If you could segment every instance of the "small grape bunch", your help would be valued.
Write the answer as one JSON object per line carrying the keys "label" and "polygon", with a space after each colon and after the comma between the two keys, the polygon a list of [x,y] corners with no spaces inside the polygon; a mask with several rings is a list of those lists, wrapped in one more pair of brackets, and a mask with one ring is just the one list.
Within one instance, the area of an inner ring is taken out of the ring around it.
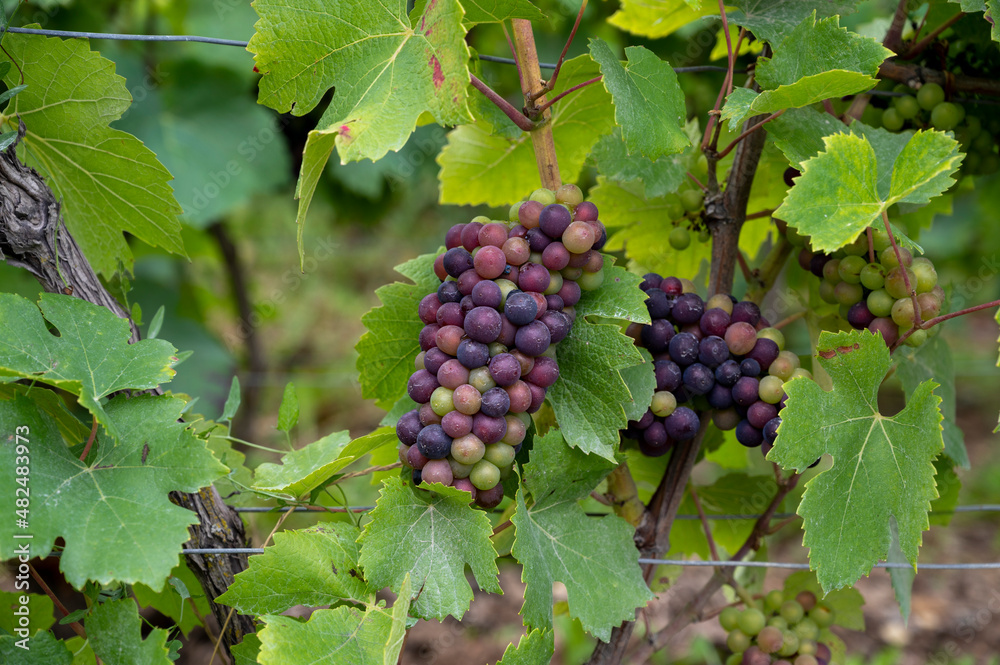
{"label": "small grape bunch", "polygon": [[668,217],[674,220],[674,226],[668,235],[668,242],[672,248],[678,251],[683,251],[690,246],[692,238],[692,230],[698,233],[698,241],[704,243],[710,240],[710,234],[700,217],[700,212],[704,206],[704,195],[700,190],[694,189],[682,191],[676,202],[672,203],[666,210]]}
{"label": "small grape bunch", "polygon": [[758,601],[758,605],[741,610],[733,606],[725,608],[719,615],[719,623],[727,633],[726,645],[732,653],[726,661],[726,665],[829,665],[832,651],[824,641],[833,637],[828,628],[834,622],[834,612],[828,607],[818,603],[815,594],[804,590],[791,599],[786,599],[781,590],[773,590]]}
{"label": "small grape bunch", "polygon": [[738,441],[746,447],[762,447],[765,456],[775,440],[781,420],[778,414],[785,401],[784,383],[792,378],[811,375],[800,364],[798,355],[784,349],[784,335],[764,320],[756,303],[738,300],[727,294],[718,294],[705,301],[696,293],[690,281],[648,273],[640,286],[646,294],[651,324],[630,324],[628,331],[637,345],[646,348],[652,356],[656,387],[649,410],[638,420],[630,422],[623,435],[638,442],[640,450],[647,456],[663,456],[676,442],[693,439],[700,428],[700,413],[711,411],[714,424],[721,430],[734,430]]}
{"label": "small grape bunch", "polygon": [[[880,332],[891,348],[914,324],[918,306],[922,322],[937,316],[942,312],[945,295],[932,261],[923,257],[914,257],[908,249],[900,247],[898,256],[885,230],[873,226],[871,249],[865,232],[856,241],[832,254],[815,253],[808,246],[807,239],[789,228],[785,237],[794,245],[801,246],[798,264],[821,279],[819,294],[825,302],[839,306],[840,316],[854,328]],[[916,329],[904,340],[905,344],[916,347],[922,345],[928,338],[929,330]],[[907,285],[916,292],[915,300],[907,289]],[[870,249],[876,260],[870,262]]]}
{"label": "small grape bunch", "polygon": [[420,350],[406,392],[420,407],[403,415],[396,425],[400,458],[414,483],[435,482],[468,491],[478,505],[492,509],[503,499],[502,478],[509,473],[530,425],[530,415],[541,407],[548,389],[560,377],[553,346],[568,336],[582,292],[600,287],[603,280],[603,257],[600,252],[608,237],[595,205],[584,201],[579,187],[567,185],[554,192],[543,188],[511,208],[510,221],[496,221],[483,217],[451,227],[445,236],[446,251],[435,259],[434,270],[442,284],[420,301],[417,314],[425,325],[419,334]]}

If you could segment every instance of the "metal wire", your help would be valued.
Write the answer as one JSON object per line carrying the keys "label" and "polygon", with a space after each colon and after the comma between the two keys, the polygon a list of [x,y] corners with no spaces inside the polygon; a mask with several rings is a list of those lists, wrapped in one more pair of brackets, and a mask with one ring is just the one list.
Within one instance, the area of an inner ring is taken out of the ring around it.
{"label": "metal wire", "polygon": [[[637,561],[641,564],[670,565],[689,567],[738,567],[771,568],[801,570],[810,570],[810,564],[806,563],[773,562],[769,561],[695,561],[664,559],[653,559],[641,558]],[[918,564],[917,570],[979,570],[1000,569],[1000,562],[983,562],[981,563],[934,563]],[[882,562],[875,564],[874,568],[897,569],[914,569],[910,564],[899,562]]]}
{"label": "metal wire", "polygon": [[337,507],[314,507],[316,508],[297,506],[299,507],[273,507],[259,506],[257,507],[234,507],[233,510],[238,513],[257,513],[280,512],[333,512],[337,513],[348,512],[366,512],[374,509],[376,506],[359,506]]}

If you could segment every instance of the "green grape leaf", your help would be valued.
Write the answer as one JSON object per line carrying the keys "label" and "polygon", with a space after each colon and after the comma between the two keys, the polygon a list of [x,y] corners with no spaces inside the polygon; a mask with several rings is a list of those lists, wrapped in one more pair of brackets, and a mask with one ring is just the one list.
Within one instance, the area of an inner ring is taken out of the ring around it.
{"label": "green grape leaf", "polygon": [[[511,553],[522,565],[522,580],[526,584],[522,614],[526,625],[537,628],[551,628],[553,619],[553,582],[562,581],[567,589],[569,614],[580,621],[583,629],[606,642],[613,627],[634,618],[636,608],[644,606],[653,596],[643,580],[638,564],[638,552],[633,543],[634,527],[616,516],[588,517],[575,498],[600,475],[610,470],[609,463],[599,468],[594,455],[587,456],[563,446],[537,446],[538,439],[525,468],[525,482],[518,488],[515,499],[516,509],[511,521],[517,531]],[[575,466],[563,466],[558,481],[551,472],[541,473],[541,467],[552,471],[552,461],[537,462],[539,470],[535,469],[537,455],[549,454],[585,465],[580,473]],[[542,498],[529,509],[525,501],[525,490]],[[536,478],[534,487],[528,480],[533,474]]]}
{"label": "green grape leaf", "polygon": [[[609,23],[622,30],[638,35],[655,39],[665,37],[685,26],[701,18],[718,13],[717,6],[707,2],[699,9],[692,8],[688,3],[675,0],[622,0],[620,9],[608,19]],[[678,53],[676,57],[698,57],[698,52],[692,54]]]}
{"label": "green grape leaf", "polygon": [[297,394],[293,383],[289,382],[285,386],[281,403],[279,407],[278,418],[276,428],[278,430],[287,433],[293,429],[297,423],[300,415]]}
{"label": "green grape leaf", "polygon": [[[448,134],[448,143],[438,156],[441,203],[505,206],[520,200],[529,192],[542,186],[529,134],[523,132],[513,139],[491,135],[488,127],[481,122],[459,126]],[[563,182],[573,182],[578,179],[590,150],[600,137],[611,132],[615,125],[610,95],[600,85],[590,85],[569,94],[552,107],[551,125],[561,175]],[[564,62],[553,96],[601,74],[599,68],[587,54]]]}
{"label": "green grape leaf", "polygon": [[231,384],[229,393],[224,406],[220,421],[231,421],[236,414],[241,403],[241,390],[238,376],[234,374]]}
{"label": "green grape leaf", "polygon": [[[0,377],[29,378],[78,395],[78,403],[92,413],[113,435],[117,435],[115,424],[108,418],[101,403],[102,398],[124,389],[151,389],[173,378],[176,349],[164,340],[144,340],[129,345],[131,332],[127,322],[104,308],[70,296],[46,293],[41,295],[37,306],[21,296],[5,293],[0,295]],[[49,332],[46,321],[59,332],[58,337]]]}
{"label": "green grape leaf", "polygon": [[901,347],[897,353],[902,357],[897,366],[897,374],[906,393],[910,394],[923,382],[932,378],[938,385],[935,392],[942,400],[941,411],[944,418],[943,424],[944,453],[959,466],[968,470],[970,464],[962,430],[957,426],[956,417],[957,402],[955,380],[955,371],[949,344],[940,335],[936,335],[919,347],[915,348],[907,346]]}
{"label": "green grape leaf", "polygon": [[620,128],[616,128],[612,134],[601,137],[591,153],[591,158],[596,165],[599,173],[608,180],[623,183],[639,181],[644,185],[644,193],[647,198],[655,198],[676,191],[684,181],[691,152],[690,148],[679,154],[661,157],[655,161],[637,154],[629,155],[622,137]]}
{"label": "green grape leaf", "polygon": [[935,458],[936,480],[939,497],[932,502],[930,520],[931,525],[946,526],[950,523],[957,505],[962,484],[960,479],[954,469],[955,463],[946,453]]}
{"label": "green grape leaf", "polygon": [[[595,455],[590,455],[567,445],[562,431],[552,428],[544,435],[535,437],[529,460],[524,467],[524,483],[528,488],[535,507],[576,500],[586,497],[615,467],[617,463]],[[568,476],[567,469],[573,469]]]}
{"label": "green grape leaf", "polygon": [[631,367],[623,368],[620,373],[631,395],[631,400],[623,403],[626,417],[630,420],[639,420],[647,411],[656,387],[656,381],[653,369],[653,358],[645,349],[639,348],[640,353],[643,357],[643,363]]}
{"label": "green grape leaf", "polygon": [[153,628],[144,639],[141,634],[144,627],[135,603],[131,598],[121,600],[104,602],[96,606],[86,620],[85,627],[94,654],[108,665],[171,665],[172,661],[168,657],[167,639],[169,634],[165,629]]}
{"label": "green grape leaf", "polygon": [[[783,204],[775,212],[775,216],[786,221],[805,235],[810,235],[814,250],[831,252],[851,242],[893,204],[901,201],[925,203],[955,183],[951,176],[963,160],[956,141],[944,133],[929,131],[914,134],[894,159],[889,181],[880,176],[885,174],[885,164],[867,137],[850,134],[833,134],[822,138],[826,150],[801,164],[802,175],[798,177]],[[897,229],[898,239],[906,244],[914,244]],[[937,160],[915,167],[912,161]]]}
{"label": "green grape leaf", "polygon": [[9,635],[0,635],[0,661],[7,665],[71,665],[74,659],[65,642],[56,639],[51,632],[41,631],[28,638]]}
{"label": "green grape leaf", "polygon": [[235,665],[258,665],[258,660],[261,644],[260,639],[257,633],[253,633],[244,636],[240,643],[232,647],[231,652],[235,661]]}
{"label": "green grape leaf", "polygon": [[89,436],[91,428],[83,424],[68,408],[61,395],[55,391],[33,389],[33,386],[16,383],[0,383],[0,401],[13,401],[18,394],[34,402],[35,406],[57,425],[62,438],[71,442],[85,442]]}
{"label": "green grape leaf", "polygon": [[782,594],[786,600],[793,600],[801,591],[810,591],[818,598],[822,598],[822,603],[834,612],[834,624],[855,631],[865,631],[865,622],[862,608],[865,602],[864,598],[860,592],[853,588],[848,588],[824,592],[813,571],[799,571],[787,576]]}
{"label": "green grape leaf", "polygon": [[864,330],[833,334],[823,331],[817,347],[819,365],[830,375],[834,388],[828,393],[811,379],[796,379],[786,383],[787,400],[777,438],[768,459],[788,469],[804,470],[825,452],[833,456],[833,467],[809,480],[797,513],[804,518],[804,544],[810,548],[810,563],[825,591],[851,585],[887,556],[891,541],[890,520],[898,524],[901,549],[909,562],[915,566],[922,531],[928,528],[929,502],[936,497],[933,460],[943,449],[940,404],[933,381],[924,381],[909,396],[906,407],[892,418],[878,412],[878,389],[892,363],[882,337]]}
{"label": "green grape leaf", "polygon": [[[55,623],[54,604],[48,596],[43,594],[29,594],[22,591],[6,592],[0,590],[0,634],[15,634],[15,628],[27,629],[31,635],[39,631],[46,631]],[[15,611],[25,612],[26,607],[28,623],[26,627],[20,626],[19,619],[24,614],[15,614]],[[28,598],[28,604],[21,604],[20,599],[23,595]]]}
{"label": "green grape leaf", "polygon": [[404,642],[409,621],[409,611],[414,594],[409,574],[406,574],[396,600],[393,605],[391,615],[392,623],[383,656],[383,665],[396,665]]}
{"label": "green grape leaf", "polygon": [[330,104],[307,140],[296,195],[300,202],[297,217],[300,263],[303,259],[303,228],[308,208],[331,153],[336,148],[342,163],[364,159],[378,160],[388,152],[401,149],[416,127],[419,116],[428,111],[442,125],[460,124],[473,120],[467,105],[469,52],[465,43],[464,12],[457,0],[434,0],[407,17],[407,3],[401,0],[372,6],[338,0],[318,8],[302,0],[257,0],[253,5],[260,18],[247,50],[255,54],[256,65],[261,74],[259,102],[280,111],[304,116],[314,108],[329,89],[336,89]]}
{"label": "green grape leaf", "polygon": [[252,488],[271,495],[282,495],[290,499],[297,499],[311,492],[322,485],[340,470],[391,440],[395,441],[394,428],[383,428],[370,435],[351,441],[348,430],[332,433],[302,448],[282,455],[281,464],[263,463],[256,470]]}
{"label": "green grape leaf", "polygon": [[556,352],[560,370],[559,380],[549,389],[548,398],[558,422],[570,445],[586,453],[592,453],[613,461],[619,440],[619,431],[627,426],[627,419],[623,405],[634,401],[619,371],[638,364],[643,361],[631,338],[624,335],[617,325],[593,324],[585,319],[589,313],[581,300],[577,308],[577,318],[569,336],[558,345]]}
{"label": "green grape leaf", "polygon": [[342,606],[334,609],[321,609],[314,612],[307,621],[303,622],[292,617],[279,615],[265,615],[259,618],[266,624],[258,633],[261,644],[258,660],[261,665],[297,665],[308,662],[312,665],[384,665],[383,655],[394,621],[385,609],[374,607],[364,612],[353,607]]}
{"label": "green grape leaf", "polygon": [[[157,592],[142,584],[132,585],[133,594],[141,607],[152,607],[162,614],[172,619],[183,635],[188,635],[193,628],[204,625],[192,609],[188,597],[192,599],[201,616],[205,616],[212,610],[209,601],[200,591],[200,583],[183,560],[171,572],[167,582],[162,591]],[[186,589],[187,593],[182,594],[178,589]],[[191,595],[191,590],[195,590],[195,595]]]}
{"label": "green grape leaf", "polygon": [[535,21],[545,19],[544,14],[528,0],[462,0],[461,4],[465,11],[464,21],[468,24],[488,23],[501,22],[512,19],[523,19]]}
{"label": "green grape leaf", "polygon": [[169,183],[171,175],[151,150],[131,134],[109,127],[130,107],[131,97],[123,78],[114,73],[115,63],[90,50],[88,40],[70,40],[6,33],[2,42],[10,58],[20,65],[7,72],[4,80],[9,88],[23,82],[29,87],[13,98],[4,113],[10,122],[19,117],[27,127],[20,158],[43,174],[60,201],[66,224],[95,271],[109,278],[122,266],[131,271],[133,259],[124,231],[146,243],[179,255],[185,255],[178,217],[181,211]]}
{"label": "green grape leaf", "polygon": [[604,255],[604,281],[600,287],[591,291],[585,291],[576,307],[583,310],[587,316],[595,316],[648,324],[651,320],[645,303],[646,295],[638,288],[642,281],[642,277],[613,264],[615,258],[610,255]]}
{"label": "green grape leaf", "polygon": [[728,95],[720,113],[720,120],[729,122],[731,126],[736,126],[741,125],[746,118],[754,113],[752,109],[760,94],[748,88],[736,88]]}
{"label": "green grape leaf", "polygon": [[682,152],[691,144],[684,130],[686,115],[685,98],[672,67],[643,46],[625,47],[626,64],[622,64],[605,41],[595,38],[588,43],[591,56],[600,66],[604,88],[611,94],[615,109],[615,120],[620,127],[628,153],[638,153],[652,160],[668,155]]}
{"label": "green grape leaf", "polygon": [[218,598],[218,602],[236,608],[242,615],[281,614],[296,605],[315,607],[333,604],[344,598],[362,603],[373,602],[374,591],[369,589],[360,573],[358,562],[359,547],[355,541],[359,534],[358,527],[346,522],[331,522],[304,529],[278,532],[274,537],[274,545],[265,549],[263,554],[250,557],[248,569],[238,574],[226,592]]}
{"label": "green grape leaf", "polygon": [[501,659],[496,665],[549,665],[553,659],[555,646],[554,641],[554,632],[536,629],[529,632],[522,636],[516,647],[512,643],[507,646]]}
{"label": "green grape leaf", "polygon": [[779,43],[808,17],[815,14],[822,18],[835,15],[844,16],[854,13],[856,2],[848,0],[732,0],[728,4],[738,9],[727,13],[729,23],[743,27],[754,34],[757,39],[769,42],[775,45]]}
{"label": "green grape leaf", "polygon": [[463,571],[468,563],[480,588],[491,593],[503,593],[497,581],[496,554],[490,541],[492,529],[486,513],[469,508],[468,494],[433,484],[436,493],[415,490],[396,476],[385,481],[376,505],[360,539],[361,547],[360,562],[372,587],[399,589],[407,573],[420,593],[412,608],[417,617],[442,619],[449,614],[460,619],[468,608],[474,594]]}
{"label": "green grape leaf", "polygon": [[[780,117],[766,125],[767,133],[773,137],[775,144],[788,159],[792,166],[801,170],[801,165],[824,150],[824,137],[840,133],[851,133],[852,129],[860,125],[860,121],[855,121],[849,126],[827,113],[811,108],[790,109]],[[870,136],[870,141],[878,153],[876,139]],[[905,134],[893,134],[894,137],[905,137]]]}
{"label": "green grape leaf", "polygon": [[[55,425],[32,403],[20,395],[0,409],[0,426],[12,433],[18,425],[30,429],[32,498],[30,528],[33,538],[30,542],[31,556],[49,556],[57,537],[66,540],[59,566],[68,582],[80,589],[89,579],[101,583],[116,581],[144,584],[158,591],[178,561],[181,545],[189,539],[188,526],[198,520],[197,515],[168,501],[169,491],[196,492],[227,472],[184,424],[177,422],[185,406],[181,400],[163,396],[140,395],[129,398],[118,396],[106,405],[106,416],[119,434],[117,440],[99,432],[87,464],[78,460],[65,445],[51,445],[61,439]],[[0,523],[0,559],[14,557],[14,522]],[[0,451],[6,468],[14,468],[15,438],[0,441]],[[0,501],[13,505],[15,483],[0,484]]]}
{"label": "green grape leaf", "polygon": [[387,410],[406,394],[407,380],[413,371],[414,361],[420,351],[419,334],[424,326],[417,314],[418,303],[425,295],[435,290],[440,283],[433,271],[434,254],[426,254],[396,267],[397,272],[410,279],[413,283],[396,282],[379,288],[375,293],[382,304],[365,314],[361,320],[367,330],[355,346],[358,356],[357,365],[363,398],[374,398],[379,406]]}

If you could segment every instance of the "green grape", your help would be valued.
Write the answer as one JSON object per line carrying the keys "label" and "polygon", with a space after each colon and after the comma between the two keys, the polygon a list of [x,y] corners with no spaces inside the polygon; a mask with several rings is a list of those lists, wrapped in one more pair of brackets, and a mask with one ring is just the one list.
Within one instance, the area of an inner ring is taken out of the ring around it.
{"label": "green grape", "polygon": [[896,109],[892,108],[888,108],[882,115],[882,124],[885,129],[891,132],[896,132],[901,130],[905,121]]}
{"label": "green grape", "polygon": [[778,651],[778,655],[785,657],[793,655],[798,651],[799,643],[799,638],[790,630],[783,631],[783,643],[781,647]]}
{"label": "green grape", "polygon": [[500,469],[508,466],[513,462],[515,454],[514,448],[506,443],[499,442],[487,445],[483,459],[488,461]]}
{"label": "green grape", "polygon": [[868,252],[867,234],[861,234],[851,243],[841,248],[845,255],[850,256],[865,256]]}
{"label": "green grape", "polygon": [[804,378],[813,379],[812,373],[803,368],[799,367],[792,372],[791,379]]}
{"label": "green grape", "polygon": [[678,196],[674,195],[669,195],[666,198],[665,208],[664,212],[667,219],[674,220],[683,217],[685,211]]}
{"label": "green grape", "polygon": [[984,131],[974,138],[971,146],[973,150],[984,153],[987,153],[991,152],[994,144],[994,137],[989,133]]}
{"label": "green grape", "polygon": [[860,256],[849,255],[845,257],[840,263],[838,267],[838,273],[841,280],[850,284],[859,284],[861,272],[868,263]]}
{"label": "green grape", "polygon": [[819,283],[819,295],[824,302],[831,304],[837,304],[837,300],[835,294],[835,285],[831,282],[825,280]]}
{"label": "green grape", "polygon": [[785,236],[789,243],[794,247],[805,247],[808,243],[809,237],[801,234],[793,227],[788,226],[786,230]]}
{"label": "green grape", "polygon": [[893,306],[891,312],[891,318],[901,329],[906,330],[913,326],[915,315],[912,298],[903,298],[896,301]]}
{"label": "green grape", "polygon": [[768,625],[775,627],[779,629],[784,630],[788,628],[788,623],[784,618],[779,615],[773,617],[768,620]]}
{"label": "green grape", "polygon": [[[761,377],[758,388],[759,396],[761,400],[770,404],[778,404],[784,395],[784,381],[779,377],[775,375],[770,375]],[[777,609],[777,606],[769,609],[773,610]],[[780,597],[777,605],[780,606]],[[771,594],[768,594],[769,599]],[[765,606],[768,606],[766,601]]]}
{"label": "green grape", "polygon": [[929,292],[937,285],[938,276],[932,262],[928,259],[924,257],[918,257],[913,259],[911,266],[910,266],[917,278],[915,287],[918,294]]}
{"label": "green grape", "polygon": [[983,129],[981,119],[976,116],[970,116],[966,118],[965,129],[971,139],[975,139],[980,135]]}
{"label": "green grape", "polygon": [[927,330],[919,329],[913,332],[904,342],[907,346],[916,347],[922,346],[928,340],[928,334]]}
{"label": "green grape", "polygon": [[839,276],[839,267],[842,260],[834,258],[827,261],[823,268],[823,279],[831,282],[835,284],[842,280]]}
{"label": "green grape", "polygon": [[779,611],[782,617],[791,625],[795,624],[803,619],[804,611],[801,604],[794,600],[790,600],[782,603]]}
{"label": "green grape", "polygon": [[942,87],[935,83],[924,83],[917,92],[916,99],[920,107],[925,110],[929,111],[945,100],[945,93]]}
{"label": "green grape", "polygon": [[500,469],[486,459],[482,459],[475,464],[469,476],[470,481],[477,489],[486,491],[496,486],[500,481]]}
{"label": "green grape", "polygon": [[[834,616],[833,611],[823,605],[819,605],[809,612],[809,618],[820,628],[826,628],[833,624]],[[823,637],[821,633],[821,640]]]}
{"label": "green grape", "polygon": [[[909,268],[897,267],[891,269],[887,274],[885,280],[885,289],[889,295],[897,299],[903,298],[910,295],[907,286],[907,279],[911,289],[914,284],[916,279],[915,275]],[[904,280],[904,270],[906,277]]]}
{"label": "green grape", "polygon": [[447,460],[452,471],[453,478],[457,479],[468,478],[473,468],[473,465],[464,464],[449,456]]}
{"label": "green grape", "polygon": [[738,620],[738,628],[746,635],[752,636],[757,635],[766,624],[766,620],[762,611],[756,608],[748,608],[741,613]]}
{"label": "green grape", "polygon": [[680,202],[685,211],[690,212],[697,212],[703,207],[704,195],[702,191],[698,189],[690,189],[680,193]]}
{"label": "green grape", "polygon": [[731,315],[733,310],[733,303],[730,297],[726,294],[717,294],[706,300],[704,307],[705,311],[716,308],[724,310],[726,313]]}
{"label": "green grape", "polygon": [[947,102],[942,102],[934,107],[931,114],[931,124],[937,129],[941,131],[948,131],[952,130],[961,122],[962,116],[962,111],[960,106]]}
{"label": "green grape", "polygon": [[738,654],[734,653],[729,656],[725,661],[725,665],[742,665],[743,658],[742,653]]}
{"label": "green grape", "polygon": [[500,287],[501,293],[501,308],[505,305],[507,296],[512,292],[518,290],[518,286],[511,281],[506,279],[498,279],[494,282]]}
{"label": "green grape", "polygon": [[735,607],[725,607],[719,615],[719,621],[722,628],[727,632],[736,629],[738,624],[738,619],[740,615],[740,610]]}
{"label": "green grape", "polygon": [[574,184],[564,184],[555,191],[555,200],[566,205],[575,207],[583,201],[583,194],[580,188]]}
{"label": "green grape", "polygon": [[519,223],[519,209],[523,202],[517,202],[511,206],[509,210],[508,219],[510,222]]}
{"label": "green grape", "polygon": [[778,356],[771,364],[768,371],[770,376],[779,377],[782,381],[786,381],[790,379],[793,371],[799,367],[800,362],[798,356],[789,351],[781,351]]}
{"label": "green grape", "polygon": [[603,284],[604,278],[604,272],[602,270],[594,273],[585,272],[577,283],[583,291],[591,291],[597,289]]}
{"label": "green grape", "polygon": [[533,191],[529,198],[529,200],[537,201],[544,206],[556,203],[556,196],[554,192],[548,189],[540,188]]}
{"label": "green grape", "polygon": [[439,416],[443,416],[455,409],[453,398],[454,391],[443,386],[439,386],[432,393],[430,400],[431,407],[435,414]]}
{"label": "green grape", "polygon": [[[879,258],[882,265],[889,269],[897,267],[900,263],[894,249],[890,246],[885,249],[880,253]],[[913,260],[912,253],[904,247],[899,248],[899,257],[901,257],[903,265],[910,266]]]}
{"label": "green grape", "polygon": [[677,405],[675,396],[670,391],[656,391],[653,396],[650,407],[653,414],[658,417],[666,417],[673,413]]}
{"label": "green grape", "polygon": [[707,228],[703,228],[699,231],[698,240],[701,243],[708,243],[711,239],[711,233]]}
{"label": "green grape", "polygon": [[878,253],[883,251],[891,245],[888,235],[884,228],[880,228],[872,227],[873,244],[874,250]]}
{"label": "green grape", "polygon": [[815,641],[808,639],[800,639],[799,652],[800,656],[805,655],[816,655],[817,645]]}
{"label": "green grape", "polygon": [[469,383],[477,389],[480,393],[484,393],[497,385],[490,374],[488,367],[484,366],[471,370],[469,376]]}
{"label": "green grape", "polygon": [[793,632],[802,640],[815,640],[819,634],[819,628],[812,619],[805,617],[798,622],[793,629]]}
{"label": "green grape", "polygon": [[884,285],[885,269],[880,263],[868,263],[861,271],[859,276],[861,284],[867,289],[873,291],[881,289]]}
{"label": "green grape", "polygon": [[672,248],[679,251],[688,248],[691,242],[691,234],[686,228],[680,227],[674,227],[668,237],[668,241]]}
{"label": "green grape", "polygon": [[772,327],[764,328],[757,332],[757,338],[763,338],[770,339],[775,342],[780,350],[783,350],[785,346],[785,339],[783,334],[779,329]]}
{"label": "green grape", "polygon": [[896,299],[889,295],[884,288],[873,291],[867,298],[867,305],[870,312],[877,317],[888,317],[891,313],[892,307]]}
{"label": "green grape", "polygon": [[834,289],[834,295],[836,302],[842,305],[849,306],[858,302],[864,297],[863,289],[860,284],[853,284],[846,282],[839,282]]}
{"label": "green grape", "polygon": [[727,647],[735,654],[741,654],[749,648],[751,644],[751,638],[736,628],[735,630],[730,631],[727,637]]}
{"label": "green grape", "polygon": [[[779,590],[773,590],[764,596],[764,608],[769,612],[776,612],[780,607],[783,601],[783,593]],[[764,380],[770,378],[772,379],[776,377],[764,377],[761,381],[760,385],[761,399],[773,404],[778,402],[781,398],[772,402],[764,398]]]}
{"label": "green grape", "polygon": [[707,175],[708,169],[708,161],[706,155],[701,154],[696,161],[693,171],[695,175]]}
{"label": "green grape", "polygon": [[892,105],[901,118],[908,120],[912,119],[918,115],[921,109],[919,104],[913,96],[907,95],[893,98]]}

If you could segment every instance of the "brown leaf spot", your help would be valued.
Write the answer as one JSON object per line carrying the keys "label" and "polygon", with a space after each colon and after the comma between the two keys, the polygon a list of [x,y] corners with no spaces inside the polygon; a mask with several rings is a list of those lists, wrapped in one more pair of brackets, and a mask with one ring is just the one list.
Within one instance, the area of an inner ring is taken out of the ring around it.
{"label": "brown leaf spot", "polygon": [[440,88],[444,81],[443,71],[440,62],[436,56],[432,55],[429,63],[433,66],[433,81],[435,88],[440,89]]}
{"label": "brown leaf spot", "polygon": [[819,356],[825,359],[829,359],[833,358],[836,354],[835,350],[830,350],[822,351],[817,352]]}
{"label": "brown leaf spot", "polygon": [[145,465],[150,449],[150,448],[147,442],[143,447],[141,459],[142,464]]}
{"label": "brown leaf spot", "polygon": [[841,346],[837,348],[837,352],[841,354],[846,354],[851,352],[855,350],[859,350],[860,346],[857,342],[851,346]]}
{"label": "brown leaf spot", "polygon": [[338,571],[336,567],[332,562],[331,564],[331,568],[334,575],[338,574]]}

